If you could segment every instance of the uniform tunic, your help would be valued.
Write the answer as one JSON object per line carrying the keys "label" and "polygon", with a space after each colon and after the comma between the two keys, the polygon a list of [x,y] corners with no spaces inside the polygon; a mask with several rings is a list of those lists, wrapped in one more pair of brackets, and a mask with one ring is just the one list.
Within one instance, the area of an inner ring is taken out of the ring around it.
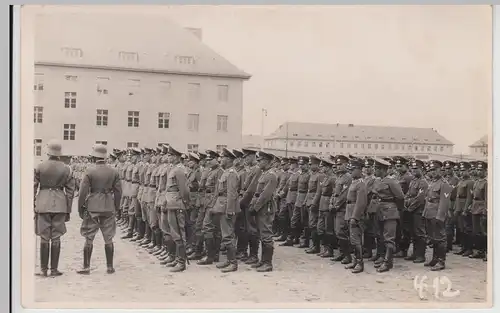
{"label": "uniform tunic", "polygon": [[335,234],[339,240],[349,240],[349,232],[348,234],[349,227],[345,220],[345,216],[347,200],[347,195],[349,187],[352,181],[351,175],[348,173],[343,173],[336,181],[334,192],[332,199],[332,210],[335,214]]}
{"label": "uniform tunic", "polygon": [[334,236],[334,217],[329,207],[331,197],[332,197],[336,179],[333,173],[328,173],[323,179],[321,183],[321,189],[319,207],[319,216],[317,230],[319,235],[325,235]]}
{"label": "uniform tunic", "polygon": [[410,235],[411,237],[421,241],[425,241],[426,232],[425,227],[425,219],[422,215],[423,211],[425,207],[425,197],[427,193],[428,189],[428,185],[426,181],[422,178],[414,177],[410,183],[408,192],[405,197],[405,202],[404,211],[410,218]]}
{"label": "uniform tunic", "polygon": [[308,220],[306,225],[311,229],[316,231],[318,222],[319,214],[319,204],[321,196],[321,184],[323,180],[327,177],[324,174],[317,171],[311,171],[309,178],[308,185],[308,189],[306,197],[306,201],[305,204],[308,210]]}
{"label": "uniform tunic", "polygon": [[207,177],[205,185],[204,208],[205,208],[203,221],[202,226],[202,234],[207,238],[213,238],[220,235],[217,231],[218,230],[217,226],[214,222],[212,216],[212,209],[215,204],[217,197],[216,193],[216,188],[219,180],[222,175],[223,171],[218,165],[216,168],[212,168]]}
{"label": "uniform tunic", "polygon": [[473,231],[474,235],[479,236],[487,236],[487,195],[488,191],[487,184],[487,180],[484,178],[479,178],[474,184],[472,192],[472,203],[471,208],[473,227]]}
{"label": "uniform tunic", "polygon": [[75,181],[72,174],[71,168],[60,161],[56,160],[46,160],[38,165],[34,171],[34,191],[35,233],[44,241],[57,240],[66,233],[66,227],[65,223],[68,216],[71,212],[72,204],[75,188]]}
{"label": "uniform tunic", "polygon": [[120,211],[120,202],[122,193],[121,184],[118,171],[103,163],[99,163],[93,168],[88,170],[85,174],[82,181],[80,189],[80,196],[78,202],[78,208],[83,218],[80,230],[81,235],[89,242],[93,241],[99,229],[101,230],[105,244],[112,243],[116,232],[116,227],[115,212]]}
{"label": "uniform tunic", "polygon": [[306,206],[305,207],[308,188],[308,184],[310,175],[307,171],[299,170],[297,180],[297,187],[296,198],[294,202],[294,206],[291,221],[292,229],[298,230],[302,228],[308,227],[308,210]]}
{"label": "uniform tunic", "polygon": [[[364,220],[367,208],[367,190],[366,185],[362,178],[353,179],[348,189],[346,200],[346,208],[344,220],[349,223],[349,227],[350,241],[353,246],[361,246],[363,237],[364,227]],[[355,221],[348,222],[352,220]]]}
{"label": "uniform tunic", "polygon": [[446,242],[445,222],[450,204],[450,197],[452,189],[450,185],[443,178],[439,178],[430,183],[426,196],[426,202],[423,215],[426,219],[427,229],[427,235],[436,243],[442,243]]}
{"label": "uniform tunic", "polygon": [[457,216],[457,226],[459,230],[469,235],[473,234],[472,233],[472,217],[470,212],[469,207],[472,202],[473,189],[474,185],[474,181],[469,178],[460,180],[457,186],[457,193],[455,203],[454,211],[454,215]]}
{"label": "uniform tunic", "polygon": [[167,212],[167,218],[169,226],[170,234],[174,242],[178,245],[184,245],[186,240],[185,225],[185,211],[189,204],[189,191],[187,187],[187,181],[184,168],[179,164],[173,166],[171,170],[168,173],[166,184],[166,203],[165,208]]}
{"label": "uniform tunic", "polygon": [[240,184],[238,174],[234,168],[229,169],[223,170],[222,174],[218,182],[216,190],[217,197],[214,206],[211,211],[212,223],[218,228],[217,232],[221,231],[221,246],[231,249],[234,249],[236,244],[235,226],[236,216],[241,210],[239,204],[239,198],[238,200]]}

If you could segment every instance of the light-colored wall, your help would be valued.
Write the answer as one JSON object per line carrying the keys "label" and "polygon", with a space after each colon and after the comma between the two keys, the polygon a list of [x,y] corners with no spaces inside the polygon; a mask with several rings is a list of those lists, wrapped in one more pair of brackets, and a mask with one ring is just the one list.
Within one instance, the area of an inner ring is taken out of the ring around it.
{"label": "light-colored wall", "polygon": [[471,156],[478,157],[483,157],[487,155],[488,150],[488,146],[487,144],[483,147],[469,147],[469,153]]}
{"label": "light-colored wall", "polygon": [[[65,154],[78,155],[87,155],[97,139],[107,141],[110,148],[125,148],[127,142],[139,141],[139,147],[156,147],[158,143],[168,143],[181,151],[187,151],[187,144],[199,144],[200,150],[215,149],[217,145],[226,145],[230,147],[240,147],[242,143],[242,95],[243,81],[239,79],[229,79],[182,75],[174,75],[71,68],[37,65],[34,73],[43,73],[44,91],[35,91],[35,106],[43,106],[43,124],[35,124],[35,137],[43,140],[43,146],[52,138],[63,140],[63,123],[76,123],[76,141],[62,141]],[[108,127],[96,126],[96,109],[109,109]],[[64,92],[77,92],[77,109],[64,108]],[[108,85],[109,95],[97,95],[97,77],[110,77]],[[128,111],[140,111],[140,128],[135,128],[127,126]],[[158,112],[168,112],[171,116],[169,129],[158,129]],[[198,132],[188,131],[188,116],[191,113],[200,115]],[[200,83],[200,96],[198,100],[190,100],[187,83]],[[217,115],[228,115],[227,132],[217,132]],[[218,96],[218,85],[229,85],[228,102],[220,102]],[[128,79],[140,79],[140,87],[129,87]],[[77,75],[78,82],[67,81],[64,75]],[[168,91],[162,90],[162,81],[169,81],[171,85]],[[133,91],[134,95],[129,97],[129,91]],[[45,159],[45,149],[41,156]]]}

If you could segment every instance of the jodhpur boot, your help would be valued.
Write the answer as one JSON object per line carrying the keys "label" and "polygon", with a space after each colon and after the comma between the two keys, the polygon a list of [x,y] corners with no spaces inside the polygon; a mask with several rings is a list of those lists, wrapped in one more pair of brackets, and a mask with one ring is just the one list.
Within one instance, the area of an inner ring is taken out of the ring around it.
{"label": "jodhpur boot", "polygon": [[298,247],[299,248],[309,248],[310,246],[310,242],[311,230],[308,228],[304,228],[303,236],[303,240]]}
{"label": "jodhpur boot", "polygon": [[107,271],[108,274],[112,274],[115,273],[114,264],[113,266],[114,248],[114,244],[112,243],[108,243],[110,244],[105,244],[104,249],[105,247],[105,255],[106,259]]}
{"label": "jodhpur boot", "polygon": [[174,273],[179,272],[186,270],[186,256],[187,258],[185,245],[177,244],[177,248],[176,252],[177,256],[175,264],[170,271],[170,272]]}
{"label": "jodhpur boot", "polygon": [[352,268],[351,272],[355,274],[363,272],[364,270],[363,252],[363,248],[361,245],[355,247],[355,259],[356,261],[352,263],[356,263],[355,264],[354,268]]}
{"label": "jodhpur boot", "polygon": [[446,254],[448,246],[448,242],[444,242],[446,243],[441,243],[437,244],[435,249],[437,249],[436,253],[437,255],[437,261],[435,265],[431,267],[431,271],[437,271],[444,270],[445,268],[445,264]]}
{"label": "jodhpur boot", "polygon": [[215,255],[216,252],[215,247],[215,242],[214,238],[206,238],[205,240],[205,244],[207,252],[207,255],[196,263],[199,265],[209,265],[214,263]]}
{"label": "jodhpur boot", "polygon": [[196,239],[193,251],[194,252],[189,255],[188,256],[188,260],[200,260],[203,256],[203,239],[201,236],[197,236]]}
{"label": "jodhpur boot", "polygon": [[60,241],[54,241],[56,242],[51,242],[50,261],[50,276],[54,277],[63,275],[63,273],[59,271],[58,270],[58,266],[60,255],[61,245]]}
{"label": "jodhpur boot", "polygon": [[40,272],[35,274],[36,276],[47,277],[49,259],[50,249],[50,244],[47,242],[41,242],[40,245]]}
{"label": "jodhpur boot", "polygon": [[154,252],[154,248],[155,250],[158,244],[157,240],[157,236],[158,237],[154,230],[149,231],[151,232],[150,237],[151,235],[151,240],[150,244],[149,244],[144,248],[146,248],[148,253],[150,254]]}
{"label": "jodhpur boot", "polygon": [[363,251],[363,257],[364,259],[368,259],[372,258],[373,254],[373,249],[375,242],[375,241],[373,237],[374,236],[368,235],[365,233],[364,237],[365,241],[365,243]]}
{"label": "jodhpur boot", "polygon": [[344,267],[346,269],[351,269],[355,268],[355,265],[356,267],[358,261],[357,257],[355,253],[353,258],[351,258],[351,262]]}
{"label": "jodhpur boot", "polygon": [[244,263],[248,265],[251,265],[256,264],[259,262],[258,255],[259,245],[258,238],[252,235],[249,241],[250,251],[249,257]]}
{"label": "jodhpur boot", "polygon": [[323,238],[324,247],[324,251],[322,255],[319,256],[322,258],[330,258],[334,256],[333,252],[332,243],[332,236],[328,235],[324,235]]}
{"label": "jodhpur boot", "polygon": [[425,254],[426,246],[425,241],[421,240],[422,239],[417,239],[414,244],[415,258],[413,261],[413,263],[424,263],[425,261]]}
{"label": "jodhpur boot", "polygon": [[383,263],[377,268],[377,272],[382,273],[382,272],[386,272],[393,268],[393,252],[392,247],[386,247],[386,254]]}
{"label": "jodhpur boot", "polygon": [[340,262],[345,265],[350,264],[352,261],[350,250],[351,249],[349,241],[345,240],[342,240],[341,245],[341,247],[340,247],[342,251],[341,252],[343,256],[342,260]]}
{"label": "jodhpur boot", "polygon": [[214,240],[214,247],[215,251],[214,258],[214,262],[219,262],[221,246],[221,239],[220,237],[216,237]]}
{"label": "jodhpur boot", "polygon": [[129,215],[129,220],[127,233],[126,235],[121,237],[121,239],[128,239],[133,238],[133,234],[136,222],[135,216],[133,215]]}
{"label": "jodhpur boot", "polygon": [[382,259],[385,254],[385,246],[382,242],[378,242],[377,240],[376,247],[376,252],[369,260],[374,262],[380,259],[381,257]]}
{"label": "jodhpur boot", "polygon": [[235,247],[231,247],[227,249],[227,259],[228,265],[220,269],[224,273],[237,271],[238,267],[238,262],[236,258],[236,250],[233,248]]}
{"label": "jodhpur boot", "polygon": [[480,236],[474,236],[474,242],[476,246],[476,250],[474,250],[472,254],[468,257],[471,258],[478,259],[482,259],[484,256],[484,248]]}
{"label": "jodhpur boot", "polygon": [[166,245],[167,256],[159,263],[162,265],[166,265],[167,267],[171,267],[175,265],[176,264],[172,264],[176,259],[177,255],[176,254],[178,250],[176,243],[172,240],[167,240]]}
{"label": "jodhpur boot", "polygon": [[273,270],[272,259],[273,261],[273,253],[274,249],[273,246],[265,245],[263,245],[262,250],[262,266],[259,267],[255,270],[258,272],[269,272]]}
{"label": "jodhpur boot", "polygon": [[139,246],[144,247],[148,246],[151,242],[151,229],[147,223],[145,223],[145,231],[144,238],[139,242]]}
{"label": "jodhpur boot", "polygon": [[471,236],[467,234],[463,234],[462,237],[462,243],[465,251],[462,254],[463,257],[468,257],[473,254]]}
{"label": "jodhpur boot", "polygon": [[293,246],[294,244],[294,240],[292,236],[290,235],[289,235],[284,242],[280,243],[279,246]]}
{"label": "jodhpur boot", "polygon": [[434,246],[432,254],[432,259],[424,263],[424,266],[427,267],[432,267],[436,265],[438,261],[438,252],[435,250],[439,249],[437,247],[438,245],[439,244],[435,243],[432,245]]}
{"label": "jodhpur boot", "polygon": [[403,258],[407,257],[407,249],[400,249],[394,256],[394,258]]}
{"label": "jodhpur boot", "polygon": [[236,245],[237,252],[236,256],[238,260],[245,261],[248,257],[248,251],[247,253],[248,247],[248,235],[244,230],[239,236],[237,240],[237,247]]}
{"label": "jodhpur boot", "polygon": [[312,231],[311,235],[312,241],[312,246],[304,251],[308,254],[315,254],[320,252],[320,240],[319,236],[316,231]]}
{"label": "jodhpur boot", "polygon": [[131,242],[136,242],[141,240],[144,238],[145,230],[145,222],[140,217],[136,217],[137,229],[137,235],[130,239]]}
{"label": "jodhpur boot", "polygon": [[93,245],[91,244],[87,244],[84,246],[83,253],[83,265],[82,269],[77,271],[77,273],[82,275],[86,275],[90,274],[90,263],[93,247]]}

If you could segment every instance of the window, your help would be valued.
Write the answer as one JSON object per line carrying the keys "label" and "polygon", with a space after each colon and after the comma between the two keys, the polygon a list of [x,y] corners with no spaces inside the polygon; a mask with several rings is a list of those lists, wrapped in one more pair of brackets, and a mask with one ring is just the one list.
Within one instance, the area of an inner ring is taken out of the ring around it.
{"label": "window", "polygon": [[217,118],[217,131],[222,132],[227,132],[228,116],[226,115],[218,115]]}
{"label": "window", "polygon": [[384,151],[385,146],[386,145],[382,144],[380,146],[382,151],[383,149]]}
{"label": "window", "polygon": [[358,148],[358,144],[354,143],[356,144],[353,144],[353,148],[356,149]]}
{"label": "window", "polygon": [[310,142],[306,141],[304,143],[304,147],[308,147],[308,143]]}
{"label": "window", "polygon": [[297,143],[297,147],[301,147],[302,143],[303,142],[299,141]]}
{"label": "window", "polygon": [[158,115],[158,128],[168,129],[169,127],[169,125],[170,113],[163,112],[159,112]]}
{"label": "window", "polygon": [[108,126],[108,110],[106,109],[97,109],[96,121],[96,125],[99,126]]}
{"label": "window", "polygon": [[228,100],[228,85],[219,85],[218,88],[218,100],[222,102],[227,102]]}
{"label": "window", "polygon": [[423,151],[425,150],[425,148],[422,144],[422,146],[420,146],[420,150]]}
{"label": "window", "polygon": [[97,77],[96,81],[97,85],[97,91],[98,95],[107,95],[109,92],[108,85],[109,87],[109,81],[110,81],[109,77]]}
{"label": "window", "polygon": [[347,148],[350,149],[351,148],[351,144],[349,143],[347,143]]}
{"label": "window", "polygon": [[199,99],[200,95],[200,84],[198,83],[189,83],[188,86],[188,92],[190,100],[194,100]]}
{"label": "window", "polygon": [[197,153],[199,148],[199,145],[197,144],[187,144],[187,152],[190,153]]}
{"label": "window", "polygon": [[139,144],[138,142],[127,142],[127,148],[138,148]]}
{"label": "window", "polygon": [[371,144],[366,144],[368,145],[368,149],[371,149]]}
{"label": "window", "polygon": [[192,56],[181,56],[177,55],[179,56],[175,56],[175,61],[180,64],[194,64],[196,63],[196,59]]}
{"label": "window", "polygon": [[329,148],[330,143],[329,145],[328,141],[325,145],[326,148]]}
{"label": "window", "polygon": [[316,147],[316,142],[312,142],[312,147]]}
{"label": "window", "polygon": [[44,89],[44,74],[40,73],[35,73],[34,84],[34,90],[37,91],[43,91]]}
{"label": "window", "polygon": [[435,146],[434,147],[434,151],[437,152],[437,148],[439,147]]}
{"label": "window", "polygon": [[378,144],[374,144],[374,149],[377,150],[378,148]]}
{"label": "window", "polygon": [[431,146],[427,146],[427,151],[430,152],[431,150]]}
{"label": "window", "polygon": [[63,127],[63,140],[75,140],[76,132],[76,125],[74,124],[64,124]]}
{"label": "window", "polygon": [[72,58],[82,58],[83,56],[83,52],[81,49],[75,48],[74,48],[65,47],[61,48],[62,53],[67,57]]}
{"label": "window", "polygon": [[42,123],[43,121],[43,107],[41,106],[35,106],[34,109],[34,123]]}
{"label": "window", "polygon": [[120,60],[128,62],[137,62],[139,61],[139,57],[138,53],[134,52],[129,52],[121,51],[120,53],[119,51],[119,56]]}
{"label": "window", "polygon": [[128,127],[139,127],[139,111],[128,111]]}
{"label": "window", "polygon": [[323,142],[319,142],[319,146],[320,148],[323,147]]}
{"label": "window", "polygon": [[418,146],[415,145],[414,149],[415,147],[415,149],[413,150],[418,151]]}
{"label": "window", "polygon": [[188,130],[193,131],[198,131],[199,127],[199,114],[188,114]]}
{"label": "window", "polygon": [[65,97],[64,107],[67,108],[76,108],[77,93],[75,92],[66,92],[64,93]]}
{"label": "window", "polygon": [[34,156],[41,156],[42,148],[42,139],[34,139]]}
{"label": "window", "polygon": [[444,151],[444,147],[442,146],[440,146],[440,152],[443,152]]}
{"label": "window", "polygon": [[340,148],[343,149],[344,145],[343,143],[340,143]]}
{"label": "window", "polygon": [[65,75],[65,80],[69,81],[73,81],[74,82],[78,81],[78,76],[74,75]]}
{"label": "window", "polygon": [[107,141],[97,141],[94,143],[98,144],[107,145]]}
{"label": "window", "polygon": [[290,141],[290,147],[293,147],[294,146],[294,142],[292,141]]}
{"label": "window", "polygon": [[217,145],[216,148],[216,152],[221,153],[223,148],[227,148],[227,145]]}

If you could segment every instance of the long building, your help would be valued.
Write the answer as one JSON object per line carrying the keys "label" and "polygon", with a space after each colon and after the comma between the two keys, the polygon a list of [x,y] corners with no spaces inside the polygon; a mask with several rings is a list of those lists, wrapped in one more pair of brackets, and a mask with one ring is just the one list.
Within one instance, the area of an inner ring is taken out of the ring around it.
{"label": "long building", "polygon": [[488,137],[489,136],[485,135],[469,146],[469,152],[471,156],[478,158],[486,158],[488,155]]}
{"label": "long building", "polygon": [[410,156],[421,159],[446,159],[453,154],[453,148],[454,144],[438,133],[435,129],[429,128],[396,127],[382,126],[371,126],[348,124],[333,124],[286,122],[278,127],[278,129],[264,139],[264,149],[279,155],[324,154],[347,154],[367,156]]}
{"label": "long building", "polygon": [[35,125],[34,146],[35,161],[45,158],[45,146],[49,139],[61,139],[65,155],[88,155],[94,143],[103,143],[113,148],[152,147],[167,143],[185,152],[209,149],[221,149],[226,146],[239,147],[242,143],[242,129],[243,83],[251,76],[239,69],[203,43],[201,29],[183,28],[162,17],[134,15],[91,13],[49,13],[37,15],[35,47],[34,121]]}

